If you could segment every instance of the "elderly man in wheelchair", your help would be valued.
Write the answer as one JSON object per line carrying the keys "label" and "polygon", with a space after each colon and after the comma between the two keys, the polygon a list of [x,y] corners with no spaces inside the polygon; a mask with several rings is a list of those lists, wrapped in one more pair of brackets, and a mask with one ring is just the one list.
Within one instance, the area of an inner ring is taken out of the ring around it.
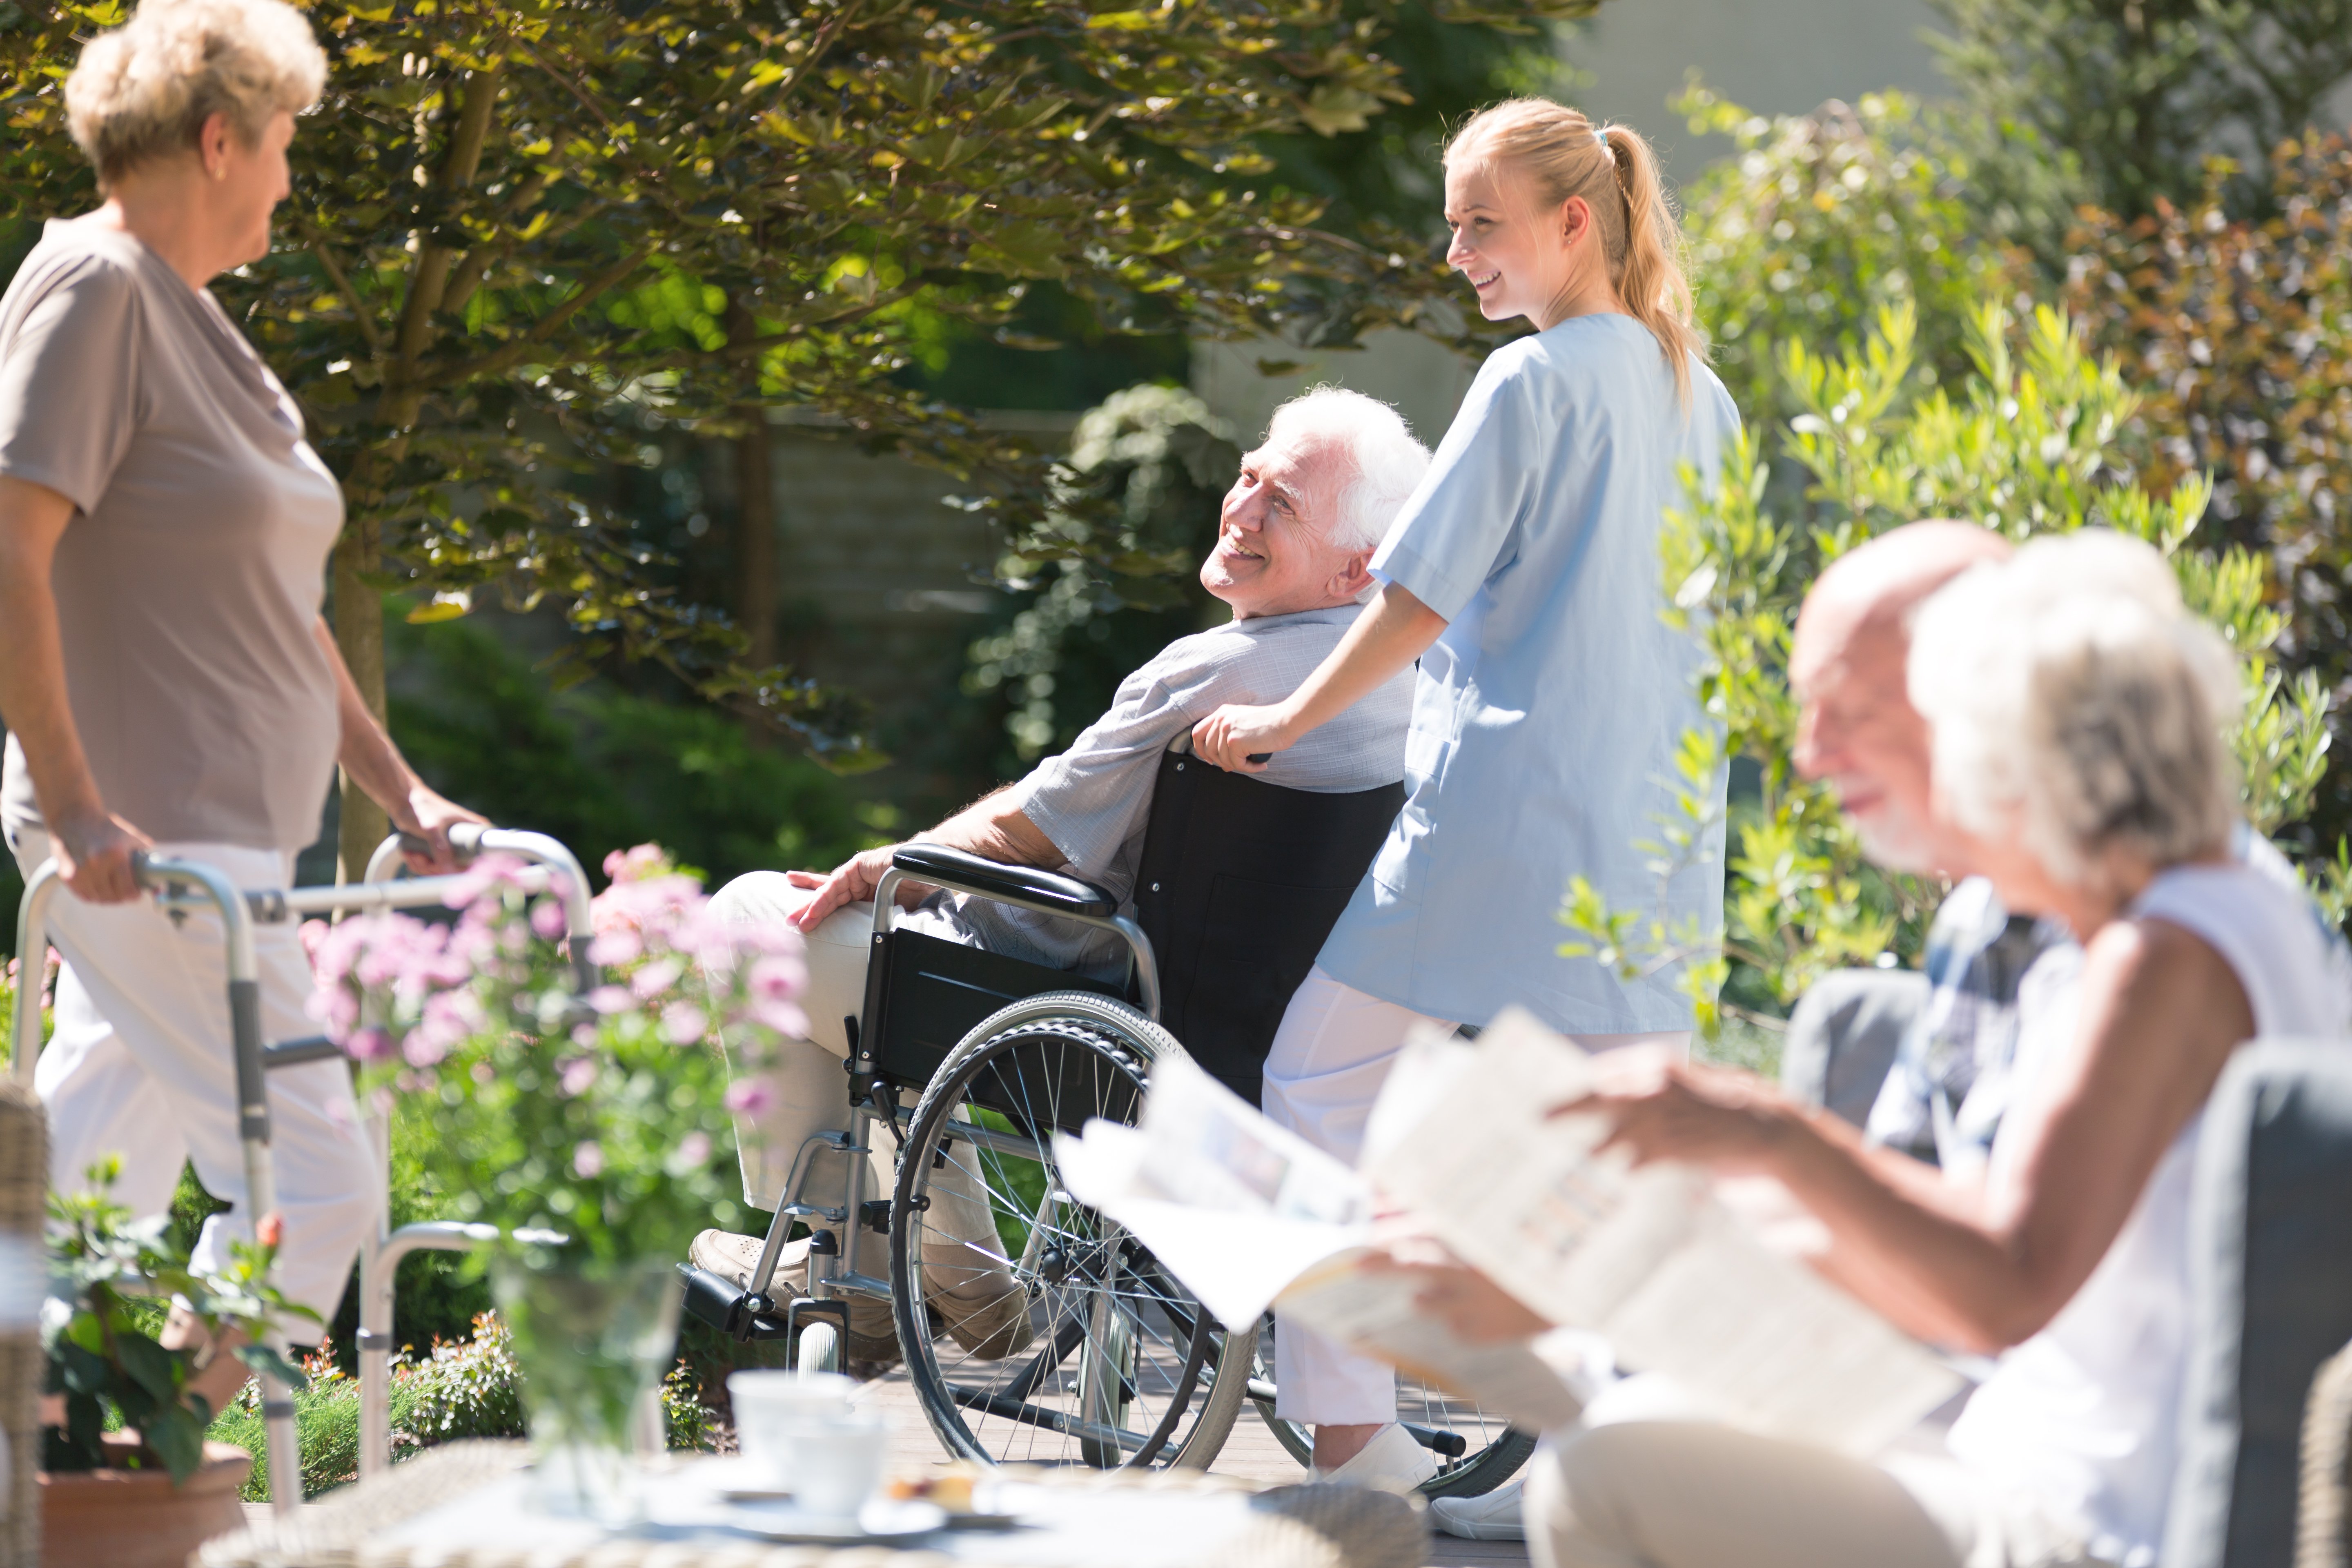
{"label": "elderly man in wheelchair", "polygon": [[[950,1448],[987,1458],[1027,1458],[1050,1433],[1076,1442],[1094,1464],[1171,1463],[1221,1443],[1249,1378],[1246,1335],[1225,1335],[1140,1248],[1058,1191],[1050,1138],[1097,1115],[1131,1121],[1150,1060],[1177,1045],[1255,1102],[1263,1057],[1285,1007],[1401,805],[1410,670],[1253,776],[1223,773],[1187,756],[1191,726],[1222,704],[1275,700],[1293,689],[1347,633],[1372,586],[1368,560],[1431,461],[1393,409],[1355,393],[1318,388],[1280,407],[1227,495],[1201,582],[1234,612],[1230,623],[1179,639],[1121,683],[1115,703],[1064,752],[906,844],[864,852],[828,874],[756,872],[728,884],[713,907],[740,921],[789,918],[807,937],[809,1035],[772,1074],[734,1086],[747,1202],[777,1213],[766,1237],[704,1231],[689,1248],[688,1308],[741,1339],[797,1337],[802,1366],[818,1358],[876,1373],[904,1355],[929,1416]],[[888,1281],[857,1266],[860,1241],[888,1237]]]}

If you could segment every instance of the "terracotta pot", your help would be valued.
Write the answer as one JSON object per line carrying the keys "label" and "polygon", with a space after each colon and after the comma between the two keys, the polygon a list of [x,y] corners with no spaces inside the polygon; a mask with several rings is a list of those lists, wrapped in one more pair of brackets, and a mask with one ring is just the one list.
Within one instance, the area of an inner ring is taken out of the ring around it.
{"label": "terracotta pot", "polygon": [[[212,1537],[243,1528],[246,1521],[238,1492],[253,1463],[245,1448],[207,1441],[204,1464],[176,1489],[159,1462],[149,1457],[150,1469],[110,1469],[39,1476],[43,1507],[43,1565],[49,1568],[184,1568],[194,1550]],[[132,1445],[110,1439],[108,1449],[132,1451]]]}

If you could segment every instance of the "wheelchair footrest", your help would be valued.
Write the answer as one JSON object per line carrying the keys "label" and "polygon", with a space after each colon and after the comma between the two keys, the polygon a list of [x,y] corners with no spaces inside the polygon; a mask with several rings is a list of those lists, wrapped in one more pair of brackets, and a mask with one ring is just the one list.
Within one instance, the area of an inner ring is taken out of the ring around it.
{"label": "wheelchair footrest", "polygon": [[680,1264],[686,1313],[740,1342],[787,1338],[790,1331],[787,1317],[773,1302],[753,1295],[730,1280],[689,1264]]}

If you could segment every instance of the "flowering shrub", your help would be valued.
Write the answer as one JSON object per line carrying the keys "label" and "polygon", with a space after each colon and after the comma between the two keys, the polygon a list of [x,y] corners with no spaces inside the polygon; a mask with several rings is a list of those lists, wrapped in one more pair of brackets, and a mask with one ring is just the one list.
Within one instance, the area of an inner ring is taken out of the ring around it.
{"label": "flowering shrub", "polygon": [[[583,997],[575,994],[560,899],[526,891],[518,861],[486,856],[451,894],[454,924],[385,913],[305,930],[318,982],[313,1015],[360,1064],[365,1091],[408,1098],[426,1113],[436,1141],[425,1162],[457,1219],[489,1221],[510,1233],[509,1246],[559,1254],[573,1267],[605,1267],[677,1252],[695,1229],[737,1219],[730,1110],[757,1106],[765,1091],[761,1071],[781,1037],[806,1033],[796,998],[805,982],[798,935],[788,928],[728,924],[713,917],[695,879],[676,872],[655,846],[642,846],[607,859],[612,886],[593,901],[595,933],[589,956],[608,978]],[[716,1034],[742,1058],[733,1091]]]}

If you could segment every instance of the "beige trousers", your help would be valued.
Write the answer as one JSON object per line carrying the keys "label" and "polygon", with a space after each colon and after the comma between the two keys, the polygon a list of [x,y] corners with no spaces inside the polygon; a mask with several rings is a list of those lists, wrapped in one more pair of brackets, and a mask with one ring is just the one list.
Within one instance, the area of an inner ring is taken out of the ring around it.
{"label": "beige trousers", "polygon": [[1531,1558],[1541,1568],[2052,1568],[2095,1562],[2082,1552],[2079,1534],[2044,1519],[2028,1504],[1997,1495],[1956,1461],[1941,1457],[1900,1455],[1874,1465],[1811,1447],[1698,1423],[1651,1421],[1585,1428],[1538,1450],[1527,1472],[1523,1508]]}
{"label": "beige trousers", "polygon": [[[800,1001],[811,1026],[808,1039],[786,1042],[769,1077],[772,1098],[756,1116],[737,1113],[734,1120],[747,1204],[770,1210],[782,1201],[793,1164],[809,1137],[849,1128],[848,1038],[843,1020],[862,1015],[874,907],[863,901],[837,910],[803,936],[807,982]],[[924,1223],[926,1281],[930,1293],[964,1294],[987,1283],[1003,1269],[1003,1249],[979,1176],[965,1160],[952,1159],[933,1172],[927,1190],[932,1202]],[[808,903],[815,889],[793,887],[783,873],[761,870],[731,880],[712,897],[711,910],[730,923],[780,923]],[[798,1201],[837,1205],[846,1176],[845,1155],[819,1150],[801,1184]],[[885,1134],[868,1152],[867,1198],[887,1198],[894,1191],[895,1176]],[[962,1245],[950,1248],[937,1244],[948,1237]],[[730,1073],[738,1058],[729,1047]]]}

